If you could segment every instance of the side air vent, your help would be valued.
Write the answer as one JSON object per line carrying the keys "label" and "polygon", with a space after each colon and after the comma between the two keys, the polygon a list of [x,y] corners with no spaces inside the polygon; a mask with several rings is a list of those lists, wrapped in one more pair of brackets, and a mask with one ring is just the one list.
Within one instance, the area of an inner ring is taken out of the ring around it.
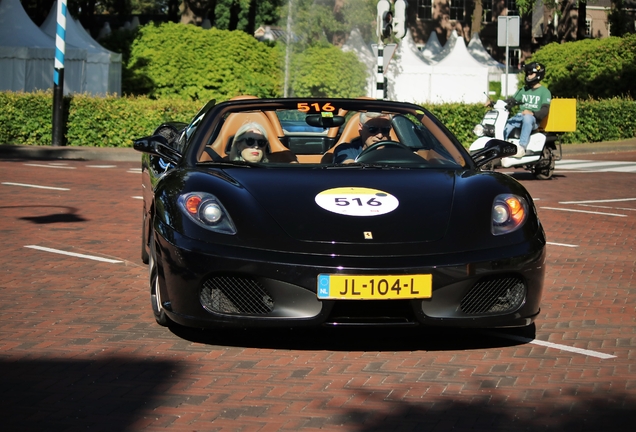
{"label": "side air vent", "polygon": [[483,279],[474,285],[469,292],[465,295],[460,304],[461,311],[468,315],[491,314],[502,314],[512,312],[516,310],[524,303],[526,295],[526,287],[522,279],[517,277],[503,277],[501,278]]}
{"label": "side air vent", "polygon": [[213,312],[225,314],[244,315],[265,315],[271,312],[274,308],[274,300],[258,281],[251,278],[226,276],[211,278],[204,282],[200,297],[200,301],[205,308]]}

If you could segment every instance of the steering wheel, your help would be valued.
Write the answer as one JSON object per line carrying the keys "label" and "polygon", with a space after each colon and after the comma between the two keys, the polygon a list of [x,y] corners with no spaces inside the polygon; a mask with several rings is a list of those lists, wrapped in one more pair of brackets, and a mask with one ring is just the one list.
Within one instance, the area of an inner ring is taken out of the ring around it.
{"label": "steering wheel", "polygon": [[395,148],[403,150],[412,153],[412,149],[405,145],[401,143],[395,141],[389,140],[383,140],[370,145],[361,152],[356,159],[356,162],[362,163],[367,162],[376,162],[374,161],[365,161],[371,157],[367,156],[379,148]]}

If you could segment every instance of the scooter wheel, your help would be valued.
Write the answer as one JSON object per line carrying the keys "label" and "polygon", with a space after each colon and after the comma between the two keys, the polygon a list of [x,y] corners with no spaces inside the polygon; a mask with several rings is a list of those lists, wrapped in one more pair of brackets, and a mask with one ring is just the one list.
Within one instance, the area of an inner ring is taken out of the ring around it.
{"label": "scooter wheel", "polygon": [[548,147],[544,147],[541,158],[536,162],[538,163],[531,168],[535,177],[540,180],[547,180],[551,178],[553,174],[555,167],[555,161],[552,152]]}

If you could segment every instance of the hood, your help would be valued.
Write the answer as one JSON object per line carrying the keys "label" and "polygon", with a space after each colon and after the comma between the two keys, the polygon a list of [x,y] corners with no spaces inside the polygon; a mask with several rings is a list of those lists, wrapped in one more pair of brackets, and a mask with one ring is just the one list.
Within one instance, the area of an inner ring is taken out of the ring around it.
{"label": "hood", "polygon": [[410,170],[380,169],[364,169],[353,167],[349,168],[305,170],[292,168],[280,169],[227,169],[226,173],[232,177],[250,193],[262,210],[270,215],[290,237],[302,241],[337,243],[403,243],[435,241],[443,237],[447,230],[452,210],[456,171],[416,169]]}

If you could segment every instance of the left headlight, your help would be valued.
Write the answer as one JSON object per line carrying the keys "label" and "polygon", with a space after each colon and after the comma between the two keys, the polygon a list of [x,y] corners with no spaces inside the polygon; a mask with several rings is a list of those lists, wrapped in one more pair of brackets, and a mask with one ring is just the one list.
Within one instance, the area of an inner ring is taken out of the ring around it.
{"label": "left headlight", "polygon": [[493,203],[492,209],[491,230],[493,235],[500,235],[512,232],[520,228],[526,220],[528,215],[528,204],[525,198],[510,194],[501,194],[496,197]]}
{"label": "left headlight", "polygon": [[236,233],[236,229],[234,224],[227,211],[220,202],[214,195],[203,192],[191,192],[179,196],[178,203],[181,210],[196,223],[205,228],[219,233],[232,235]]}
{"label": "left headlight", "polygon": [[479,137],[484,136],[491,137],[495,137],[495,132],[494,125],[484,124],[478,124],[474,127],[473,132],[474,134]]}

